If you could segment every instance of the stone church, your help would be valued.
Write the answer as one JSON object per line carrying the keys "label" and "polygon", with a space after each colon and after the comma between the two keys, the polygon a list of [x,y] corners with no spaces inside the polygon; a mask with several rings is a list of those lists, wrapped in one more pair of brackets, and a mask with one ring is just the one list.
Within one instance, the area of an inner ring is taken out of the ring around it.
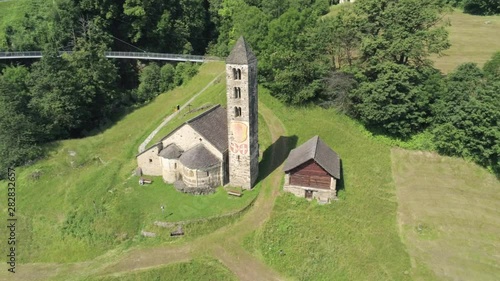
{"label": "stone church", "polygon": [[136,156],[138,165],[144,175],[161,176],[166,183],[173,183],[178,190],[196,194],[205,194],[213,192],[215,187],[228,184],[250,190],[254,185],[258,176],[258,160],[259,156],[258,127],[257,59],[244,39],[240,37],[226,60],[227,109],[217,105],[186,122],[164,137],[157,143]]}

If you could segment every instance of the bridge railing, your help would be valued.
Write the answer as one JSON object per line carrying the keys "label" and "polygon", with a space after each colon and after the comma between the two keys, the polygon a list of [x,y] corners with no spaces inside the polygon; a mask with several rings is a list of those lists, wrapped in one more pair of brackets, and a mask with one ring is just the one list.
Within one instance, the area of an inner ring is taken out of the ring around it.
{"label": "bridge railing", "polygon": [[[212,56],[189,55],[183,54],[154,53],[144,52],[126,52],[106,51],[105,56],[109,58],[139,59],[160,60],[183,61],[194,61],[198,62],[211,61],[218,61],[222,60],[221,58]],[[17,58],[41,58],[44,54],[40,51],[24,51],[22,52],[0,52],[0,59]],[[71,54],[73,51],[59,51],[59,55],[66,54]]]}
{"label": "bridge railing", "polygon": [[40,57],[42,56],[42,52],[38,51],[25,51],[23,52],[0,52],[0,57],[9,58],[11,57],[15,58],[20,57],[31,57],[35,58]]}

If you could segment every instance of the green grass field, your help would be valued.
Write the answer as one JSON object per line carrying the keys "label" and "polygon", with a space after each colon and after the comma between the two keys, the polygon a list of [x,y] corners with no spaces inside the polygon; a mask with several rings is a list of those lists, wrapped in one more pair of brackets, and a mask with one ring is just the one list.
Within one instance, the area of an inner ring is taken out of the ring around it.
{"label": "green grass field", "polygon": [[417,274],[413,277],[418,280],[497,280],[500,275],[500,189],[500,182],[490,173],[483,168],[460,159],[440,156],[433,153],[393,149],[392,154],[392,167],[397,188],[399,223],[405,242],[412,257],[412,263]]}
{"label": "green grass field", "polygon": [[[317,134],[339,154],[342,160],[345,189],[339,192],[340,200],[328,205],[322,205],[286,194],[281,195],[277,200],[270,220],[262,230],[258,230],[245,240],[245,247],[251,250],[284,275],[297,280],[409,280],[411,271],[410,258],[400,238],[396,218],[397,205],[394,184],[391,173],[390,147],[377,142],[366,136],[352,120],[332,110],[327,110],[315,107],[301,108],[292,108],[286,107],[271,97],[265,91],[261,91],[260,99],[282,120],[289,134],[299,137],[297,146]],[[280,255],[280,250],[284,251],[285,255]]]}
{"label": "green grass field", "polygon": [[0,2],[0,51],[6,45],[5,38],[5,29],[8,24],[12,24],[15,19],[17,19],[19,15],[19,7],[18,3],[15,2],[17,1],[10,1],[8,2]]}
{"label": "green grass field", "polygon": [[217,260],[210,258],[198,258],[191,261],[169,265],[164,267],[146,270],[122,275],[97,278],[86,279],[86,281],[141,281],[164,280],[190,280],[194,281],[199,280],[228,281],[237,280],[236,276]]}
{"label": "green grass field", "polygon": [[453,71],[460,64],[468,62],[473,62],[481,66],[490,59],[494,52],[500,51],[500,37],[499,33],[500,27],[500,16],[476,16],[465,14],[456,10],[443,18],[450,21],[451,26],[447,28],[450,34],[449,38],[451,43],[451,48],[445,51],[443,56],[439,57],[435,56],[432,58],[435,63],[435,67],[446,73]]}
{"label": "green grass field", "polygon": [[158,133],[151,141],[146,147],[148,147],[156,143],[173,130],[184,122],[200,114],[209,107],[217,104],[226,105],[226,84],[225,80],[223,76],[217,82],[191,103],[191,105],[179,112],[178,117],[170,122],[158,132]]}
{"label": "green grass field", "polygon": [[[151,225],[155,220],[172,221],[195,219],[228,213],[243,208],[256,196],[257,192],[246,193],[240,198],[230,197],[221,190],[212,195],[196,197],[176,192],[171,185],[163,184],[161,178],[155,178],[153,185],[141,187],[132,173],[136,166],[135,157],[139,143],[172,111],[176,104],[182,104],[224,70],[224,63],[211,63],[201,66],[199,74],[187,84],[160,96],[153,102],[129,114],[105,131],[88,138],[61,141],[53,144],[47,157],[31,166],[17,169],[17,203],[19,223],[18,235],[24,239],[18,250],[26,254],[19,257],[19,262],[70,262],[90,259],[102,254],[108,250],[120,246],[127,247],[135,243],[150,245],[171,239],[168,235],[160,235],[159,239],[146,239],[139,236],[141,229],[168,232]],[[189,227],[193,236],[211,231],[229,220],[225,219],[207,225],[199,224]],[[6,183],[0,182],[0,200],[6,201]],[[40,179],[34,179],[31,175],[37,171],[41,174]],[[165,213],[161,212],[160,205],[166,205]],[[2,217],[6,217],[7,209],[2,209]],[[209,98],[214,91],[207,91]],[[5,229],[0,232],[5,235]]]}

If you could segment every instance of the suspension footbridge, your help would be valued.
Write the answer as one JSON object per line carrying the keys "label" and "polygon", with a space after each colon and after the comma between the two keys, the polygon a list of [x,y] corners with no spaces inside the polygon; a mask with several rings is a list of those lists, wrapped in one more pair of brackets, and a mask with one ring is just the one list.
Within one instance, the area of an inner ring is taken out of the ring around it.
{"label": "suspension footbridge", "polygon": [[[221,58],[212,56],[203,56],[197,55],[177,54],[161,53],[139,52],[126,52],[108,51],[104,53],[107,58],[126,59],[154,60],[174,61],[191,62],[199,62],[218,61],[222,60]],[[37,51],[22,51],[20,52],[0,52],[0,59],[37,59],[43,57],[43,52]],[[59,54],[61,55],[68,54],[72,54],[72,51],[60,51]]]}

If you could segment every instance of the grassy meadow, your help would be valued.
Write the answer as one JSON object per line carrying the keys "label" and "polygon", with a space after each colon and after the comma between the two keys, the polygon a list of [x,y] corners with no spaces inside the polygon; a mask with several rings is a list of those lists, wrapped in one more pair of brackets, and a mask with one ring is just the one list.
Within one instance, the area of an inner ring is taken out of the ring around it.
{"label": "grassy meadow", "polygon": [[114,276],[109,276],[87,279],[84,280],[88,281],[140,281],[163,280],[202,280],[225,281],[233,281],[237,280],[236,276],[220,262],[212,258],[199,258],[186,262],[178,263],[159,268],[150,269],[142,271]]}
{"label": "grassy meadow", "polygon": [[226,82],[222,74],[219,79],[209,88],[201,95],[192,102],[191,105],[179,112],[178,116],[159,131],[158,133],[150,142],[146,147],[148,147],[156,143],[173,130],[186,121],[198,115],[204,111],[209,107],[213,106],[217,104],[226,105]]}
{"label": "grassy meadow", "polygon": [[16,1],[10,1],[6,2],[0,2],[0,49],[1,51],[6,44],[5,39],[5,28],[19,17],[20,13],[20,6],[18,2]]}
{"label": "grassy meadow", "polygon": [[[278,197],[270,219],[262,229],[256,231],[244,240],[245,247],[264,259],[267,263],[284,275],[299,280],[409,280],[411,272],[410,256],[400,238],[396,220],[397,204],[391,170],[390,146],[375,141],[366,135],[353,120],[332,110],[315,107],[294,108],[286,107],[270,96],[267,91],[261,90],[259,98],[281,119],[290,135],[298,137],[297,146],[317,134],[338,153],[342,160],[344,182],[339,194],[339,200],[327,205],[320,205],[285,193]],[[285,255],[279,254],[282,249]]]}
{"label": "grassy meadow", "polygon": [[495,52],[500,51],[500,16],[477,16],[466,14],[460,11],[456,10],[451,13],[444,16],[444,20],[448,21],[451,25],[447,28],[449,32],[449,38],[451,46],[448,50],[444,51],[442,57],[434,56],[433,59],[435,67],[446,73],[453,71],[459,64],[470,62],[476,63],[481,67],[487,61],[488,61]]}
{"label": "grassy meadow", "polygon": [[500,182],[485,169],[461,159],[440,156],[434,153],[393,149],[392,154],[392,169],[397,188],[398,206],[398,217],[400,228],[412,259],[412,263],[417,271],[424,273],[415,276],[415,280],[497,280],[500,275],[500,206]]}
{"label": "grassy meadow", "polygon": [[[136,165],[135,157],[138,146],[146,137],[167,115],[172,113],[175,105],[185,102],[223,71],[225,64],[219,62],[202,65],[199,73],[187,84],[161,95],[153,102],[128,114],[108,129],[91,137],[61,141],[52,144],[48,156],[30,166],[17,168],[17,214],[19,221],[18,235],[22,241],[18,249],[20,262],[72,262],[90,259],[120,245],[126,247],[134,243],[144,243],[148,245],[158,243],[162,239],[151,239],[147,240],[139,235],[141,230],[168,231],[156,228],[152,224],[155,220],[172,221],[194,219],[222,214],[241,209],[255,197],[257,192],[249,193],[240,198],[230,197],[221,190],[210,196],[193,197],[175,191],[172,186],[164,184],[160,178],[155,178],[152,185],[140,186],[132,175]],[[227,222],[226,218],[210,225],[197,224],[190,228],[190,233],[199,234],[209,231]],[[0,182],[0,200],[6,201],[6,183]],[[2,217],[6,216],[7,209],[2,209]],[[165,212],[161,212],[160,205],[166,206]],[[6,229],[1,229],[1,235],[5,235]],[[36,173],[40,174],[40,178],[32,177]]]}

